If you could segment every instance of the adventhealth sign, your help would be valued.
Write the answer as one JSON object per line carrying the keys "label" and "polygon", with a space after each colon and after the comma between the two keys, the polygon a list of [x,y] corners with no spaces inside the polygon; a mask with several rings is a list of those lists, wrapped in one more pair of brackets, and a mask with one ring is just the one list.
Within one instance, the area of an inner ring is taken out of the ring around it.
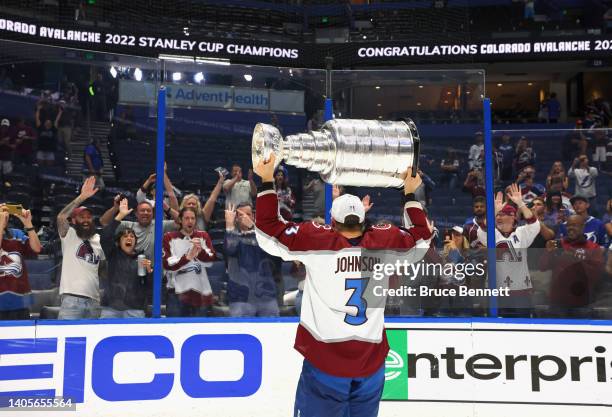
{"label": "adventhealth sign", "polygon": [[[175,107],[210,108],[270,111],[304,113],[304,93],[300,91],[274,90],[249,88],[241,88],[229,86],[197,85],[171,83],[166,85],[166,96],[168,105]],[[121,80],[119,87],[119,102],[123,104],[143,104],[148,105],[155,102],[157,86],[153,83],[141,82],[126,80]]]}
{"label": "adventhealth sign", "polygon": [[260,89],[242,89],[230,87],[213,87],[183,86],[174,84],[167,86],[167,98],[170,104],[179,107],[215,107],[258,110],[270,110],[269,90]]}

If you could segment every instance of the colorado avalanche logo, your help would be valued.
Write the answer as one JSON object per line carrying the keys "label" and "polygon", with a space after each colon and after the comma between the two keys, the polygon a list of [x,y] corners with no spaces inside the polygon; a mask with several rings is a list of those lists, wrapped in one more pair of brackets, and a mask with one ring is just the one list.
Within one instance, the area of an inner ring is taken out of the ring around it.
{"label": "colorado avalanche logo", "polygon": [[496,243],[496,260],[503,262],[522,262],[522,258],[521,253],[516,250],[511,241],[507,240]]}
{"label": "colorado avalanche logo", "polygon": [[100,261],[100,257],[94,253],[93,249],[90,244],[84,242],[79,245],[77,249],[76,255],[77,259],[81,259],[90,264],[97,265]]}
{"label": "colorado avalanche logo", "polygon": [[193,263],[182,269],[177,272],[177,275],[179,275],[191,272],[195,272],[195,274],[200,275],[202,272],[202,268],[201,264],[197,262],[193,262]]}
{"label": "colorado avalanche logo", "polygon": [[22,277],[23,268],[21,255],[17,252],[11,252],[5,253],[0,257],[0,276],[12,276],[18,278]]}

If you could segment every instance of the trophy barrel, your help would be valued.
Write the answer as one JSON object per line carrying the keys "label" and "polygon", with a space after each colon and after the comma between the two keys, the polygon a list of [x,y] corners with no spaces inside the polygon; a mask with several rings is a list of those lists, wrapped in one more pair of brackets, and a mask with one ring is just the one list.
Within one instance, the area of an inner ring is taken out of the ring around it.
{"label": "trophy barrel", "polygon": [[326,182],[341,185],[356,185],[378,187],[401,187],[403,183],[401,175],[408,167],[418,165],[418,154],[415,144],[419,140],[416,134],[416,127],[412,130],[410,124],[402,121],[389,121],[346,119],[336,119],[326,122],[322,129],[329,132],[337,148],[335,162],[335,169],[321,177]]}
{"label": "trophy barrel", "polygon": [[278,129],[274,126],[260,123],[256,125],[252,139],[252,160],[254,168],[263,160],[268,160],[273,152],[276,156],[275,168],[284,160],[289,165],[319,173],[324,181],[333,184],[378,187],[401,187],[403,183],[401,175],[408,167],[412,167],[412,176],[417,175],[420,140],[416,126],[411,120],[403,121],[392,121],[345,119],[334,119],[325,123],[320,130],[290,135],[283,139]]}

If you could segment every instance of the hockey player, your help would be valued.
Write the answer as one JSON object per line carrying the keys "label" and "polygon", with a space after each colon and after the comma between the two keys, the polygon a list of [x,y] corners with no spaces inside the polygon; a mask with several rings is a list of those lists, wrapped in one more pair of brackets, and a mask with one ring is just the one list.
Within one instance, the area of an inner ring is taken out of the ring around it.
{"label": "hockey player", "polygon": [[[284,221],[278,214],[278,200],[273,187],[274,155],[270,160],[255,167],[255,172],[261,176],[263,184],[257,198],[256,209],[256,231],[259,244],[262,249],[285,260],[300,261],[305,265],[306,275],[300,322],[294,347],[305,357],[296,395],[294,416],[306,417],[315,416],[337,417],[354,416],[365,417],[376,416],[384,384],[384,364],[389,348],[384,331],[384,299],[368,304],[364,294],[372,284],[372,261],[367,254],[386,252],[409,254],[414,262],[419,260],[415,247],[428,247],[433,233],[421,205],[414,197],[414,192],[422,182],[419,176],[413,178],[407,175],[404,184],[406,199],[404,210],[405,230],[391,225],[365,227],[365,208],[358,197],[346,194],[333,200],[332,211],[333,225],[321,225],[314,222],[295,223]],[[421,257],[426,250],[419,250]]]}

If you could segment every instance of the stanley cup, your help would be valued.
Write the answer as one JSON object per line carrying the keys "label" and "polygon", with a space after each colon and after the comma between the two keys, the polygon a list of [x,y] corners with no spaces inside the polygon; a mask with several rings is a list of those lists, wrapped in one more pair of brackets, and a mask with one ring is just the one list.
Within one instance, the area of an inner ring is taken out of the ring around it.
{"label": "stanley cup", "polygon": [[400,175],[411,165],[413,177],[418,169],[419,149],[420,139],[415,125],[409,118],[405,121],[388,121],[345,119],[334,119],[325,123],[320,130],[292,135],[283,138],[278,129],[271,125],[259,123],[254,130],[252,140],[252,162],[255,167],[262,159],[267,161],[273,152],[276,156],[275,164],[278,165],[284,160],[286,164],[320,173],[322,180],[328,183],[339,185],[379,187],[401,187],[403,183]]}

